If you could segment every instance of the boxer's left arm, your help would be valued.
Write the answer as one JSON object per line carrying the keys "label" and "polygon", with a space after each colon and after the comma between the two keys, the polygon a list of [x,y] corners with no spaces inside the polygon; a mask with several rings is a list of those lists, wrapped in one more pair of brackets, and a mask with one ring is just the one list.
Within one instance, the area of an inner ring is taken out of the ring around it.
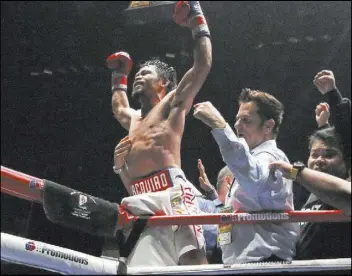
{"label": "boxer's left arm", "polygon": [[182,7],[178,4],[175,11],[174,20],[180,25],[189,27],[191,29],[194,40],[194,62],[192,67],[184,76],[181,80],[177,88],[170,107],[179,111],[186,111],[187,114],[192,106],[195,97],[201,88],[207,77],[210,71],[212,63],[212,47],[210,37],[210,33],[204,16],[198,1],[180,1],[182,2],[186,2],[190,11],[186,19],[182,21],[180,17]]}

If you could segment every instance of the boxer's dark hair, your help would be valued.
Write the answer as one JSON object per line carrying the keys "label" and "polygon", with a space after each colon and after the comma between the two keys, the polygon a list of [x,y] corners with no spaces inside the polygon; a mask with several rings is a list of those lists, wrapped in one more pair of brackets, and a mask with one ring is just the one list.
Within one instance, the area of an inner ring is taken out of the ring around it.
{"label": "boxer's dark hair", "polygon": [[262,125],[266,119],[267,120],[274,119],[275,125],[273,129],[273,134],[275,138],[278,135],[279,129],[283,119],[284,111],[284,107],[282,103],[273,96],[265,92],[257,90],[253,90],[248,88],[244,88],[241,92],[239,99],[239,103],[254,102],[257,106],[257,112],[263,120]]}
{"label": "boxer's dark hair", "polygon": [[153,58],[151,59],[146,61],[142,63],[138,66],[139,69],[146,66],[150,66],[152,65],[156,67],[157,72],[161,78],[166,81],[170,81],[167,87],[167,93],[168,93],[177,87],[177,79],[176,70],[171,66],[162,61],[157,58]]}

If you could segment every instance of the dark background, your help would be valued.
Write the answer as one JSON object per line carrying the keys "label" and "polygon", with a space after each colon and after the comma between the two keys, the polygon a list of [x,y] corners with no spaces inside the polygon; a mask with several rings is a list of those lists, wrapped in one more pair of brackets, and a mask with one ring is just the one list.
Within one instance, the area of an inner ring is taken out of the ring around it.
{"label": "dark background", "polygon": [[[59,183],[108,200],[119,202],[126,194],[118,176],[113,173],[113,149],[126,132],[113,117],[111,109],[110,72],[105,66],[105,60],[108,55],[121,50],[129,52],[135,64],[152,57],[160,57],[176,68],[179,78],[192,66],[192,40],[190,31],[169,21],[150,24],[127,26],[124,10],[128,7],[129,1],[60,1],[47,2],[1,1],[1,165],[39,177],[49,179]],[[316,73],[323,69],[331,69],[335,74],[337,85],[344,96],[351,98],[351,1],[325,2],[320,1],[208,2],[202,3],[212,33],[213,51],[213,64],[211,72],[194,102],[212,101],[232,126],[238,109],[237,99],[242,88],[247,87],[263,90],[276,96],[285,106],[286,113],[277,142],[279,147],[286,153],[291,161],[307,159],[307,137],[316,127],[314,107],[324,99],[312,83]],[[51,224],[45,219],[41,206],[6,196],[2,194],[2,232],[15,232],[36,239],[96,255],[100,254],[101,239]],[[191,182],[198,186],[197,158],[201,158],[211,181],[215,184],[217,172],[224,164],[216,144],[207,127],[189,115],[187,120],[182,147],[182,167]],[[296,184],[296,208],[300,208],[307,195],[306,191]],[[138,108],[138,103],[131,101],[132,107]],[[175,54],[174,58],[166,57],[166,53]],[[155,10],[150,18],[159,16]],[[21,231],[13,230],[16,225]]]}

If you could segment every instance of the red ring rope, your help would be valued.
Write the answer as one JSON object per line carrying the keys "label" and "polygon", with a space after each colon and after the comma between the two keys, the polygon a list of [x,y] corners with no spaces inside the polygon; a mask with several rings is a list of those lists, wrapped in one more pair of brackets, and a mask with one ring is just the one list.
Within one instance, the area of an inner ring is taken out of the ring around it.
{"label": "red ring rope", "polygon": [[[329,210],[325,211],[300,211],[260,212],[242,213],[244,212],[210,214],[188,215],[160,216],[147,217],[149,226],[183,225],[206,224],[230,224],[239,223],[244,224],[274,222],[338,222],[351,221],[351,216],[346,215],[340,210]],[[42,196],[43,180],[5,167],[1,165],[1,192],[30,201],[42,202]],[[127,216],[125,220],[134,220],[138,218],[135,216]],[[32,183],[33,188],[30,188],[30,183]]]}

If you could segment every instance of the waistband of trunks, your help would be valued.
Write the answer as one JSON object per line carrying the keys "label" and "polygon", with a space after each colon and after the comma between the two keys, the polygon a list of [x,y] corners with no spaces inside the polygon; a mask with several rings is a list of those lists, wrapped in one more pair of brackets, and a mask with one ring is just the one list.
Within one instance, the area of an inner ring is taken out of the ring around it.
{"label": "waistband of trunks", "polygon": [[133,195],[141,194],[153,192],[163,191],[176,185],[176,181],[178,178],[182,180],[186,183],[188,182],[182,169],[177,167],[173,167],[171,168],[167,168],[160,170],[154,172],[150,174],[133,181],[130,185],[132,190]]}

